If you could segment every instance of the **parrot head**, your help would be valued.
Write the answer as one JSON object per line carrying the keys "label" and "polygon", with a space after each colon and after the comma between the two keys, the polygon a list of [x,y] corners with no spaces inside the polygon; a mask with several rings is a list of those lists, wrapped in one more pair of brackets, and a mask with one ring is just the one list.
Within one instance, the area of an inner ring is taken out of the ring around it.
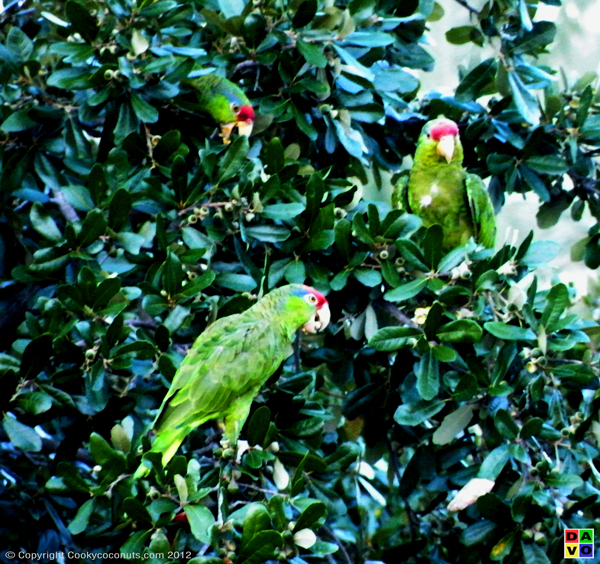
{"label": "parrot head", "polygon": [[220,126],[221,132],[221,136],[225,145],[230,142],[229,138],[234,128],[237,128],[238,134],[249,137],[252,131],[255,115],[254,110],[245,94],[236,85],[232,84],[227,88],[216,94],[213,105],[214,111],[213,116]]}
{"label": "parrot head", "polygon": [[323,330],[328,326],[330,319],[330,312],[328,303],[325,296],[310,286],[301,285],[297,293],[305,302],[314,308],[314,312],[308,321],[302,325],[302,330],[308,333],[315,333],[318,331]]}
{"label": "parrot head", "polygon": [[197,95],[199,107],[210,115],[220,127],[224,144],[229,144],[231,133],[235,127],[240,135],[249,136],[252,131],[255,115],[254,110],[248,98],[242,89],[237,85],[225,78],[216,74],[210,73],[184,82],[190,85]]}
{"label": "parrot head", "polygon": [[235,125],[236,123],[239,135],[249,136],[252,131],[255,114],[253,108],[248,104],[244,105],[240,107],[232,103],[232,110],[236,117]]}
{"label": "parrot head", "polygon": [[258,302],[257,306],[263,301],[271,311],[277,312],[285,320],[285,324],[294,330],[301,329],[307,333],[315,333],[326,328],[330,320],[330,312],[328,302],[323,294],[311,287],[303,284],[292,284],[278,288],[271,292]]}
{"label": "parrot head", "polygon": [[423,128],[419,141],[419,145],[422,145],[425,150],[432,155],[445,159],[448,163],[452,161],[455,155],[457,146],[460,144],[459,131],[457,124],[453,121],[443,117],[427,122]]}

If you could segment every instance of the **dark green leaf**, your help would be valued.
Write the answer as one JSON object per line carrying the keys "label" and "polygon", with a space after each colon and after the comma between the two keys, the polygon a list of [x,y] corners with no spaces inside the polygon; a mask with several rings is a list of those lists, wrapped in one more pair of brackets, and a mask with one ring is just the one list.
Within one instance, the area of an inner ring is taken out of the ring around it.
{"label": "dark green leaf", "polygon": [[248,423],[248,432],[247,439],[250,445],[257,445],[265,447],[264,441],[267,435],[271,418],[271,410],[266,406],[260,406],[253,414]]}
{"label": "dark green leaf", "polygon": [[86,216],[78,236],[78,243],[81,248],[87,247],[96,241],[100,236],[104,234],[108,226],[108,222],[102,212],[98,210],[91,210]]}
{"label": "dark green leaf", "polygon": [[39,452],[42,448],[42,441],[40,436],[30,427],[21,423],[16,419],[8,414],[4,415],[3,423],[4,429],[11,443],[17,448],[26,452]]}
{"label": "dark green leaf", "polygon": [[136,115],[141,122],[148,123],[155,123],[158,121],[159,113],[157,109],[141,97],[141,96],[134,92],[131,96],[131,105]]}
{"label": "dark green leaf", "polygon": [[496,337],[505,340],[536,340],[536,335],[530,328],[519,327],[501,322],[486,322],[483,328]]}
{"label": "dark green leaf", "polygon": [[319,522],[325,518],[327,514],[327,509],[325,503],[318,501],[314,501],[304,508],[294,527],[293,532],[299,531],[306,528],[311,528],[316,526],[318,522]]}
{"label": "dark green leaf", "polygon": [[209,509],[203,506],[195,505],[186,505],[185,511],[189,521],[192,534],[197,540],[203,543],[207,543],[210,542],[210,530],[215,522],[215,518]]}
{"label": "dark green leaf", "polygon": [[[541,112],[539,107],[539,103],[536,97],[526,86],[515,70],[508,71],[508,80],[514,103],[516,108],[519,112],[524,120],[532,125],[536,125],[539,121]],[[521,169],[528,167],[520,167]]]}
{"label": "dark green leaf", "polygon": [[84,532],[87,528],[91,517],[94,511],[96,503],[96,499],[90,499],[85,501],[78,510],[75,517],[68,526],[68,529],[71,534],[76,535]]}
{"label": "dark green leaf", "polygon": [[84,6],[72,0],[69,0],[66,4],[66,13],[71,23],[72,28],[78,33],[89,43],[93,42],[98,35],[99,29],[95,19]]}
{"label": "dark green leaf", "polygon": [[218,183],[223,183],[232,178],[240,171],[246,159],[249,149],[249,144],[247,136],[238,136],[228,147],[224,155],[220,160],[218,174],[217,172]]}
{"label": "dark green leaf", "polygon": [[558,322],[560,318],[565,311],[569,304],[569,295],[567,287],[563,283],[553,286],[546,296],[546,304],[540,320],[540,324],[545,327],[548,333],[554,332],[554,327]]}
{"label": "dark green leaf", "polygon": [[491,539],[497,526],[495,523],[487,520],[483,520],[475,523],[466,528],[460,535],[460,539],[463,544],[468,547],[485,542]]}
{"label": "dark green leaf", "polygon": [[278,137],[275,137],[264,145],[262,154],[269,174],[275,174],[281,171],[285,164],[284,150],[281,141]]}
{"label": "dark green leaf", "polygon": [[415,373],[417,380],[417,390],[422,398],[428,401],[433,399],[438,393],[440,383],[439,376],[439,362],[430,349],[422,355]]}
{"label": "dark green leaf", "polygon": [[433,443],[439,445],[443,445],[451,443],[456,436],[468,426],[473,416],[473,412],[476,406],[469,404],[463,404],[454,411],[446,416],[438,428],[433,435]]}
{"label": "dark green leaf", "polygon": [[131,194],[125,189],[122,188],[117,190],[111,199],[109,207],[109,219],[108,221],[109,225],[113,230],[118,231],[124,226],[129,216],[132,205]]}
{"label": "dark green leaf", "polygon": [[539,418],[535,417],[535,418],[530,419],[525,423],[520,431],[520,439],[526,439],[537,436],[541,432],[543,424],[543,420]]}
{"label": "dark green leaf", "polygon": [[542,156],[533,156],[528,158],[524,161],[529,168],[539,173],[551,175],[560,175],[565,173],[569,167],[566,161],[561,157],[554,155],[544,155]]}
{"label": "dark green leaf", "polygon": [[143,526],[152,526],[152,520],[145,506],[135,498],[129,497],[124,499],[122,503],[123,510],[125,511],[129,518]]}
{"label": "dark green leaf", "polygon": [[408,327],[386,327],[378,330],[369,340],[369,346],[381,351],[393,351],[406,346],[409,338],[421,335],[422,334],[422,330],[418,328]]}
{"label": "dark green leaf", "polygon": [[477,322],[467,319],[453,321],[442,326],[437,331],[437,336],[441,341],[448,342],[471,343],[479,342],[483,334],[483,330]]}
{"label": "dark green leaf", "polygon": [[466,75],[457,88],[455,94],[456,99],[461,102],[468,102],[476,99],[483,94],[485,88],[493,79],[495,75],[497,67],[496,59],[490,58],[481,63]]}
{"label": "dark green leaf", "polygon": [[419,294],[427,285],[428,280],[425,278],[418,278],[404,285],[402,285],[397,288],[387,291],[384,296],[387,301],[395,303],[405,301]]}
{"label": "dark green leaf", "polygon": [[300,53],[305,59],[307,63],[314,67],[323,68],[327,65],[327,59],[323,53],[323,49],[321,45],[307,42],[302,37],[298,37],[296,45]]}
{"label": "dark green leaf", "polygon": [[260,564],[273,558],[275,550],[279,548],[283,545],[283,539],[280,532],[272,531],[259,531],[248,544],[240,551],[239,560],[240,564]]}
{"label": "dark green leaf", "polygon": [[297,10],[292,20],[292,26],[295,30],[305,26],[312,21],[316,14],[318,5],[316,0],[304,0],[300,5]]}

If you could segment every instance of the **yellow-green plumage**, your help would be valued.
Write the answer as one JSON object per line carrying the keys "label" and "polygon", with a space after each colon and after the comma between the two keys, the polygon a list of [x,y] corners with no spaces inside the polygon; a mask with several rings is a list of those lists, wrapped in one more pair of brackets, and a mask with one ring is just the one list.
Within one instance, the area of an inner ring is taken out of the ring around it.
{"label": "yellow-green plumage", "polygon": [[[212,419],[225,419],[225,436],[232,445],[236,443],[242,427],[248,416],[252,401],[264,383],[292,352],[291,344],[298,329],[309,324],[317,314],[321,316],[321,329],[327,325],[329,318],[327,302],[321,294],[308,286],[293,284],[272,291],[243,313],[222,318],[210,326],[197,338],[178,369],[168,392],[163,401],[153,426],[156,437],[150,451],[162,453],[163,466],[172,458],[187,435],[197,427]],[[136,474],[137,478],[145,475],[149,469],[141,465]]]}
{"label": "yellow-green plumage", "polygon": [[463,150],[456,124],[448,119],[440,118],[429,122],[424,126],[416,148],[413,166],[408,177],[401,177],[395,188],[392,201],[394,207],[401,208],[420,217],[425,228],[437,223],[442,226],[444,234],[443,248],[446,252],[465,243],[472,237],[480,244],[490,249],[495,245],[496,229],[495,215],[492,204],[481,178],[476,175],[467,173],[463,166]]}
{"label": "yellow-green plumage", "polygon": [[241,135],[250,136],[255,116],[254,111],[247,96],[240,87],[222,76],[212,73],[185,81],[193,90],[197,98],[197,108],[209,114],[220,127],[223,140],[227,145],[233,128],[236,127]]}

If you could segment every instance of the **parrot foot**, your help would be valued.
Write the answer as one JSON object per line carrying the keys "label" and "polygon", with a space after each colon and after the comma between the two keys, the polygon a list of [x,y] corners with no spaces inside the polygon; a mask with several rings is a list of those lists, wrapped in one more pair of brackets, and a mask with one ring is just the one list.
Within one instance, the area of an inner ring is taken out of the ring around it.
{"label": "parrot foot", "polygon": [[261,448],[259,447],[251,447],[247,441],[243,440],[239,440],[232,445],[232,443],[229,439],[223,438],[220,442],[221,446],[224,451],[229,450],[235,451],[235,464],[241,464],[241,459],[244,453],[249,451],[254,448]]}
{"label": "parrot foot", "polygon": [[251,448],[248,442],[244,440],[238,440],[237,447],[237,452],[235,460],[236,463],[239,464],[241,463],[241,460],[244,453],[251,450]]}

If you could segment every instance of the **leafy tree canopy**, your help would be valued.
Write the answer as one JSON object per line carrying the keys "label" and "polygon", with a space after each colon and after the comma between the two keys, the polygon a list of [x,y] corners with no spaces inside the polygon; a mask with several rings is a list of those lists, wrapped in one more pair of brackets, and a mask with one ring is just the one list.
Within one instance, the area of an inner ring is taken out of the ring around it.
{"label": "leafy tree canopy", "polygon": [[[390,185],[427,119],[443,114],[459,123],[469,171],[489,179],[489,191],[500,214],[505,193],[533,191],[540,197],[539,225],[553,225],[567,209],[577,221],[586,207],[600,219],[596,156],[600,146],[600,114],[594,74],[568,84],[538,58],[552,47],[556,24],[536,19],[537,0],[489,0],[477,9],[464,0],[449,5],[470,12],[471,24],[446,31],[450,44],[492,45],[494,55],[464,72],[453,96],[423,92],[413,70],[436,71],[424,41],[428,23],[443,16],[443,8],[432,0],[201,0],[10,2],[0,17],[0,317],[3,430],[0,458],[0,537],[10,550],[119,552],[132,561],[154,552],[154,562],[259,564],[263,562],[560,562],[563,528],[593,528],[598,512],[597,327],[568,312],[573,297],[563,283],[539,290],[534,269],[554,257],[557,245],[528,238],[520,245],[481,250],[470,243],[442,256],[440,227],[421,228],[418,218],[390,208]],[[145,433],[187,348],[211,320],[247,309],[257,295],[285,282],[307,282],[328,295],[334,321],[325,335],[302,339],[300,371],[292,358],[258,396],[243,434],[253,448],[237,463],[219,448],[215,428],[207,424],[191,435],[178,455],[163,469],[158,456],[148,480],[131,478],[150,442]],[[188,79],[210,72],[227,76],[245,91],[257,113],[253,136],[223,145],[210,118],[198,112]],[[592,269],[600,265],[598,224],[573,252]],[[469,483],[450,509],[448,502]]]}

